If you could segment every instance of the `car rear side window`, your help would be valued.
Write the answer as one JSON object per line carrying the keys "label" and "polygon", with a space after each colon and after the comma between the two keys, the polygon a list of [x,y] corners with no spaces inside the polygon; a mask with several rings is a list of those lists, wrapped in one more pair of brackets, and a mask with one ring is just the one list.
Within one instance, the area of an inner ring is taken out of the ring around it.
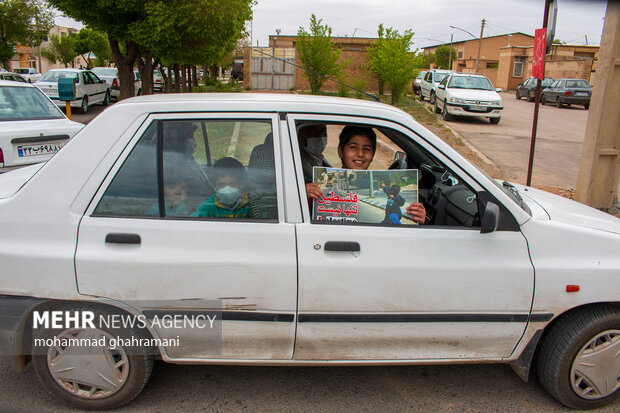
{"label": "car rear side window", "polygon": [[138,142],[109,186],[94,212],[93,216],[113,216],[225,220],[230,219],[277,221],[277,202],[273,140],[270,120],[214,120],[188,119],[184,120],[162,120],[153,122]]}

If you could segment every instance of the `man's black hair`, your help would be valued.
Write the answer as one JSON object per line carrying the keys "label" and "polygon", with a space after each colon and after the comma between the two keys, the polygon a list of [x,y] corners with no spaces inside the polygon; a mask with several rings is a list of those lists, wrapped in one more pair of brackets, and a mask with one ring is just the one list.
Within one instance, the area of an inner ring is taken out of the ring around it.
{"label": "man's black hair", "polygon": [[368,137],[371,143],[373,149],[373,153],[376,152],[376,134],[372,128],[366,127],[349,125],[344,128],[341,132],[339,138],[339,148],[344,151],[344,146],[355,136],[359,135]]}

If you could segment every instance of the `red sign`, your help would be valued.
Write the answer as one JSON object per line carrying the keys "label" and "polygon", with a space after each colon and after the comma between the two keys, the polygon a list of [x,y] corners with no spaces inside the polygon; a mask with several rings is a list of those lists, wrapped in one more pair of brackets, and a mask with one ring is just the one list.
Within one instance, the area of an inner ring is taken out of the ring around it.
{"label": "red sign", "polygon": [[533,59],[532,72],[532,76],[543,81],[544,77],[544,64],[545,60],[546,38],[546,28],[543,28],[535,30],[535,39]]}

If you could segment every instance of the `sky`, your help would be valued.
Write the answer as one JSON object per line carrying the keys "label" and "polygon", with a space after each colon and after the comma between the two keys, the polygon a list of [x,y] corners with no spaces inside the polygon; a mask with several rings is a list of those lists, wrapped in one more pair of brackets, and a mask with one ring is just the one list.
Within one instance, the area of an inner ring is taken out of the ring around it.
{"label": "sky", "polygon": [[[332,36],[376,37],[378,25],[382,22],[385,27],[392,27],[400,32],[410,29],[414,31],[414,49],[449,42],[452,33],[455,42],[473,38],[466,31],[470,32],[477,38],[480,32],[482,18],[486,20],[483,37],[515,32],[522,32],[533,36],[535,29],[542,27],[545,0],[328,0],[256,0],[252,23],[248,25],[253,45],[268,46],[268,35],[276,33],[276,29],[281,29],[281,35],[295,35],[301,26],[308,30],[310,17],[313,13],[332,29]],[[556,38],[569,44],[580,45],[591,45],[600,45],[607,1],[601,0],[557,0],[558,8]],[[58,17],[57,24],[80,28],[79,24],[69,19]],[[451,29],[451,25],[466,30]]]}

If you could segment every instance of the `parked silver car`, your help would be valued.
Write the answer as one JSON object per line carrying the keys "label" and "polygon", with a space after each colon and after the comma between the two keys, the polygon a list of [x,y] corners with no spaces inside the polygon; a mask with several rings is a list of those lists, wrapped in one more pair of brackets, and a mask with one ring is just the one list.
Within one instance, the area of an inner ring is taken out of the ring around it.
{"label": "parked silver car", "polygon": [[[118,100],[120,93],[120,81],[118,75],[118,69],[113,67],[96,67],[91,70],[101,79],[105,80],[108,85],[109,85],[112,99]],[[133,73],[134,85],[134,93],[137,97],[141,94],[142,90],[142,84],[139,72],[135,69]]]}
{"label": "parked silver car", "polygon": [[542,92],[541,103],[544,104],[554,102],[559,109],[565,104],[569,106],[572,104],[576,104],[583,105],[585,109],[589,109],[590,100],[592,91],[592,87],[587,80],[570,78],[566,78],[562,79],[558,79]]}

